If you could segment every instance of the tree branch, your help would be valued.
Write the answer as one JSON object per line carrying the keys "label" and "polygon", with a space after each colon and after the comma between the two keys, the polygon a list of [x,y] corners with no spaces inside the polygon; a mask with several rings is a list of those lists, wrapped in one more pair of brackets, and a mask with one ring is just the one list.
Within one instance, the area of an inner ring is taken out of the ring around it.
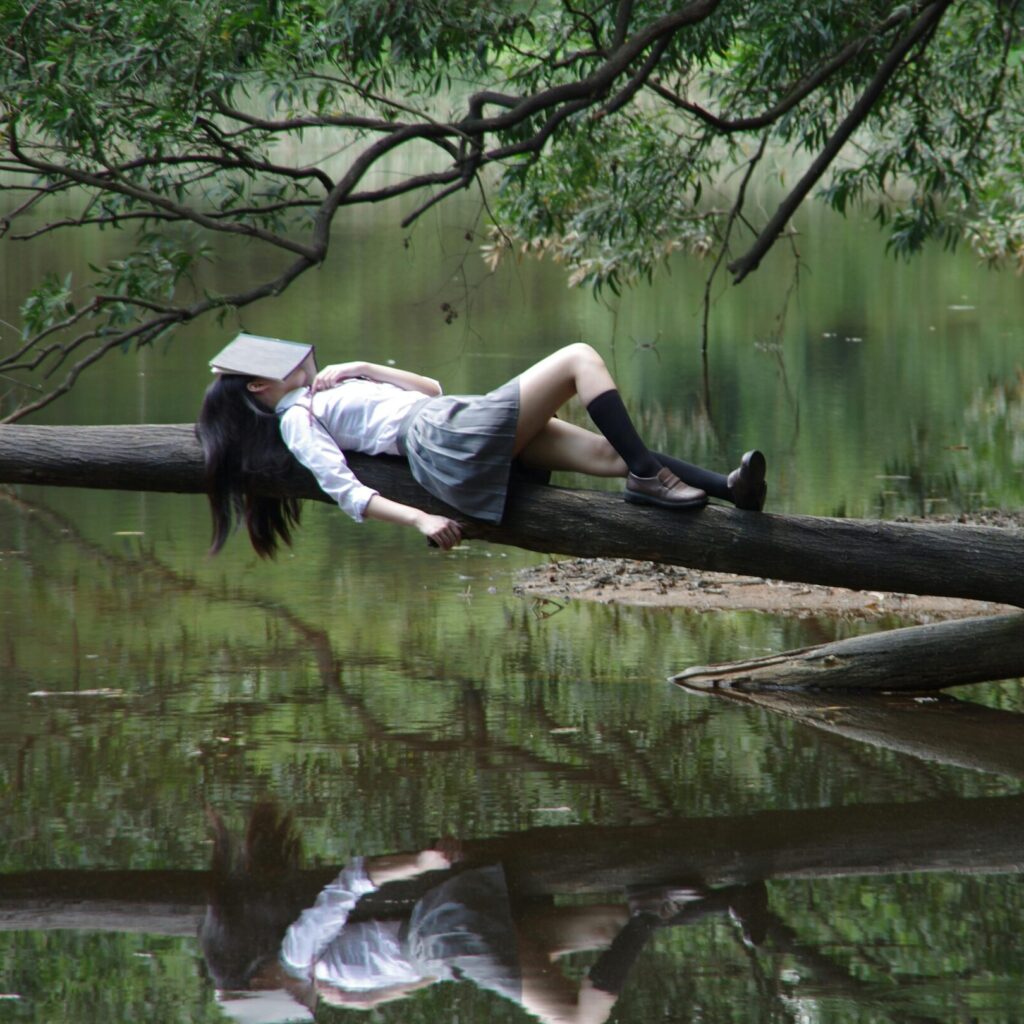
{"label": "tree branch", "polygon": [[[388,133],[408,127],[408,123],[348,114],[342,115],[322,115],[298,117],[276,120],[261,118],[228,106],[219,100],[216,104],[219,113],[253,128],[273,133],[305,130],[312,128],[347,128]],[[231,132],[224,136],[231,137]]]}
{"label": "tree branch", "polygon": [[614,36],[612,42],[612,47],[617,48],[623,44],[628,36],[629,26],[632,17],[634,4],[632,0],[620,0],[616,13]]}
{"label": "tree branch", "polygon": [[[207,298],[188,307],[168,307],[168,311],[128,330],[111,335],[108,340],[72,366],[64,380],[56,387],[29,405],[21,406],[0,421],[0,423],[13,423],[46,406],[69,391],[82,372],[113,349],[135,341],[139,346],[150,343],[166,331],[180,323],[188,322],[214,309],[227,307],[242,308],[268,296],[279,294],[287,288],[293,280],[315,263],[305,258],[299,258],[277,276],[247,291],[225,296]],[[93,331],[74,339],[66,345],[62,360],[76,348],[91,338],[102,336],[100,331]],[[0,361],[0,368],[6,367],[6,361]],[[56,350],[51,347],[46,354]],[[33,337],[32,344],[39,340]]]}
{"label": "tree branch", "polygon": [[716,130],[727,134],[742,131],[759,130],[774,123],[816,90],[837,72],[856,58],[873,39],[907,20],[913,13],[909,7],[901,7],[865,34],[858,37],[846,45],[827,62],[795,85],[779,103],[761,114],[742,118],[728,118],[717,115],[696,103],[687,100],[656,81],[648,86],[660,97],[679,109],[686,111]]}
{"label": "tree branch", "polygon": [[952,0],[939,0],[926,8],[910,29],[894,46],[854,106],[797,184],[779,207],[748,251],[727,267],[734,276],[734,283],[738,284],[757,267],[797,208],[825,172],[854,131],[862,124],[894,75],[914,48],[933,32]]}
{"label": "tree branch", "polygon": [[[91,217],[69,218],[47,223],[33,231],[11,235],[11,239],[17,241],[29,241],[61,229],[88,226],[119,225],[136,221],[160,221],[170,223],[181,223],[182,218],[165,211],[137,211]],[[320,201],[315,199],[297,199],[259,206],[237,206],[223,212],[213,211],[206,215],[217,220],[241,216],[250,216],[257,217],[294,210],[316,208],[320,207]]]}
{"label": "tree branch", "polygon": [[602,117],[610,116],[622,109],[647,83],[651,75],[664,55],[671,41],[671,37],[666,36],[656,41],[641,67],[612,100],[605,105],[598,114]]}
{"label": "tree branch", "polygon": [[9,148],[19,162],[43,173],[68,179],[78,184],[117,193],[152,206],[156,209],[170,212],[185,220],[220,233],[236,234],[266,242],[274,247],[284,249],[311,260],[315,263],[322,259],[324,253],[308,247],[284,237],[251,225],[239,224],[227,224],[216,221],[204,214],[164,198],[156,193],[106,176],[33,158],[21,149],[13,123],[8,128]]}
{"label": "tree branch", "polygon": [[758,150],[750,160],[728,218],[721,242],[721,246],[713,267],[706,280],[704,289],[701,346],[702,355],[706,358],[708,347],[711,290],[714,279],[727,253],[729,240],[735,222],[741,215],[747,189],[754,171],[764,154],[770,133],[764,132]]}

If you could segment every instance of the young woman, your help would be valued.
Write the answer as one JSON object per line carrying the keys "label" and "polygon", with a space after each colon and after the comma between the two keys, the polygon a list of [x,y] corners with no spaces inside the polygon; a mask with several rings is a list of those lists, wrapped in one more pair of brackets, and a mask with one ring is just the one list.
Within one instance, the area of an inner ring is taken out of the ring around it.
{"label": "young woman", "polygon": [[[213,554],[222,548],[237,518],[245,523],[254,547],[261,556],[272,556],[300,519],[296,500],[255,494],[248,483],[253,476],[284,475],[292,454],[313,473],[323,490],[357,522],[367,518],[414,527],[441,549],[457,546],[463,533],[457,520],[388,499],[359,481],[345,462],[343,450],[406,456],[416,482],[435,496],[466,515],[497,523],[503,515],[513,460],[530,469],[572,471],[600,477],[624,477],[626,501],[680,510],[701,508],[710,496],[728,501],[740,508],[759,511],[766,501],[765,458],[759,451],[746,452],[737,468],[725,476],[649,450],[636,432],[605,363],[593,347],[579,342],[556,351],[495,391],[479,396],[445,396],[436,380],[395,368],[361,361],[330,365],[317,373],[312,354],[280,380],[255,373],[222,372],[207,391],[196,428],[204,449],[213,522]],[[573,396],[580,398],[599,433],[556,419],[556,412]]]}

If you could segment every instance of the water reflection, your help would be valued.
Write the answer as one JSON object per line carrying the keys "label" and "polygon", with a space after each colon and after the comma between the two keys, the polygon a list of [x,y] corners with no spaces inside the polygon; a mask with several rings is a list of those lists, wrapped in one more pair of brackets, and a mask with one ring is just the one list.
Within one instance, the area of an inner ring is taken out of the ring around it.
{"label": "water reflection", "polygon": [[[225,1020],[196,938],[209,890],[206,804],[243,829],[247,809],[269,791],[294,811],[307,853],[289,915],[310,906],[350,855],[399,856],[449,832],[460,837],[459,871],[500,864],[510,902],[537,916],[626,907],[632,887],[670,887],[691,894],[678,924],[643,935],[612,1015],[626,1024],[672,1019],[738,1022],[1017,1021],[1024,978],[1022,820],[1019,686],[982,686],[966,702],[863,709],[833,697],[801,710],[688,696],[662,683],[671,671],[833,640],[874,625],[725,612],[707,616],[573,604],[545,619],[512,593],[513,571],[529,557],[479,544],[441,560],[387,532],[362,532],[325,509],[311,509],[295,558],[259,567],[239,550],[215,565],[205,561],[206,511],[200,498],[25,489],[0,496],[0,1020],[208,1022]],[[438,270],[403,264],[399,290],[385,249],[348,263],[347,274],[388,268],[370,288],[328,272],[308,281],[259,322],[265,334],[338,339],[338,358],[372,340],[383,358],[443,376],[452,391],[489,376],[496,382],[556,344],[582,338],[603,345],[631,394],[645,396],[637,417],[661,448],[689,449],[710,462],[767,430],[779,479],[771,500],[776,511],[876,515],[1019,505],[1024,491],[1019,286],[935,257],[905,269],[862,255],[860,242],[825,231],[807,247],[829,245],[779,336],[770,334],[780,292],[769,280],[716,305],[708,380],[702,382],[686,295],[703,271],[682,265],[664,288],[629,295],[610,312],[532,270],[486,284],[465,334],[432,320]],[[180,421],[193,416],[211,340],[194,330],[129,370],[115,362],[50,416],[56,421]],[[374,1021],[526,1021],[523,1007],[466,981],[429,987],[373,1011]],[[412,881],[364,899],[352,919],[408,912],[424,892]],[[559,971],[577,990],[605,954],[596,948],[559,958]],[[945,308],[969,289],[984,317]],[[352,1018],[350,1011],[321,1005],[318,1020]]]}
{"label": "water reflection", "polygon": [[[285,1020],[316,1004],[318,1020],[342,1019],[351,1007],[376,1004],[380,1020],[520,1020],[523,1010],[543,1020],[602,1020],[614,1005],[616,1019],[636,1023],[664,1017],[721,1021],[890,1021],[954,1019],[965,1002],[976,1020],[1014,1021],[1024,972],[1020,931],[1024,796],[851,805],[742,815],[669,819],[638,827],[566,826],[423,844],[421,848],[352,858],[345,867],[302,868],[297,838],[314,833],[266,803],[255,806],[239,840],[217,819],[212,870],[36,872],[4,875],[0,887],[6,990],[21,1019],[48,1019],[57,999],[83,1022],[128,1018],[99,1016],[122,998],[126,1005],[160,993],[146,1016],[151,1021],[177,1020],[184,1005],[196,1020],[217,1019],[224,1009],[247,1020]],[[237,990],[291,990],[302,1002],[227,997]],[[81,997],[102,978],[106,998],[93,1008]],[[164,940],[191,930],[197,939]],[[282,949],[294,971],[279,968]]]}
{"label": "water reflection", "polygon": [[944,694],[916,695],[850,692],[839,694],[722,688],[703,692],[725,700],[755,705],[818,730],[920,760],[1019,780],[1024,778],[1024,714],[989,707]]}
{"label": "water reflection", "polygon": [[[736,886],[715,890],[693,885],[628,886],[609,902],[559,903],[540,898],[535,884],[510,885],[503,862],[475,863],[484,852],[450,837],[418,852],[353,858],[304,910],[294,884],[298,841],[287,818],[263,804],[250,817],[243,848],[234,856],[231,838],[218,818],[210,902],[199,933],[205,961],[219,989],[247,993],[223,1004],[231,1015],[247,1020],[269,993],[275,1013],[285,992],[309,1012],[322,1000],[332,1006],[369,1009],[443,982],[468,982],[519,1005],[543,1021],[599,1024],[608,1017],[645,945],[659,929],[691,924],[712,913],[733,913],[741,924],[745,940],[752,943],[765,934],[767,910],[764,885]],[[569,977],[559,966],[563,957],[596,950],[602,952],[582,977]],[[296,1006],[281,1019],[304,1019]],[[399,882],[419,881],[403,893]]]}

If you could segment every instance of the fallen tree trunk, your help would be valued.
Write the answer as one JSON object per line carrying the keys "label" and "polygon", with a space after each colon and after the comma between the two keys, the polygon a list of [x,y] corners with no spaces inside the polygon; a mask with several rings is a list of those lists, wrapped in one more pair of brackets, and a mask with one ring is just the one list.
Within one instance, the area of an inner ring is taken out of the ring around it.
{"label": "fallen tree trunk", "polygon": [[915,626],[865,635],[753,659],[706,666],[693,666],[671,677],[672,681],[694,691],[720,688],[743,690],[788,688],[820,690],[931,691],[957,685],[1024,676],[1024,614],[1011,614]]}
{"label": "fallen tree trunk", "polygon": [[[701,569],[844,587],[965,598],[1024,606],[1024,531],[954,525],[920,525],[801,516],[761,515],[716,506],[697,512],[670,512],[627,505],[615,494],[534,485],[516,481],[504,522],[499,527],[465,519],[467,536],[549,553],[643,559]],[[0,426],[0,483],[11,483],[192,493],[204,491],[202,458],[190,424],[95,427]],[[350,463],[362,480],[389,497],[436,511],[452,511],[419,488],[402,459],[351,455]],[[296,463],[295,472],[282,488],[297,497],[327,500],[311,476]],[[268,485],[268,491],[281,493],[282,485]]]}

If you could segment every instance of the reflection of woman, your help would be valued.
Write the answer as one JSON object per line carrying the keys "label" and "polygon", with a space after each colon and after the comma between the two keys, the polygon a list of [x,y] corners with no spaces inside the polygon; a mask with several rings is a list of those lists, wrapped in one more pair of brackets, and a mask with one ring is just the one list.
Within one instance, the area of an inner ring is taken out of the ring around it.
{"label": "reflection of woman", "polygon": [[[323,490],[357,521],[367,518],[411,526],[442,548],[456,546],[462,535],[458,521],[388,499],[359,481],[345,463],[342,450],[406,456],[415,479],[429,492],[465,514],[493,523],[502,520],[512,460],[532,469],[573,471],[600,477],[625,477],[625,500],[679,510],[703,507],[709,495],[753,511],[762,509],[766,495],[764,456],[752,450],[727,477],[649,450],[639,437],[601,357],[587,344],[572,344],[552,354],[493,392],[482,396],[443,396],[436,380],[391,367],[362,362],[332,365],[317,373],[311,356],[279,379],[237,369],[220,373],[205,395],[196,430],[203,444],[213,521],[213,552],[223,547],[236,517],[245,521],[253,546],[262,555],[272,555],[299,519],[295,500],[266,497],[250,491],[249,476],[284,471],[289,459],[286,447],[314,473]],[[579,397],[600,434],[557,419],[556,412],[574,395]]]}
{"label": "reflection of woman", "polygon": [[[297,848],[289,820],[265,804],[253,813],[242,854],[235,857],[224,826],[217,820],[213,876],[215,882],[201,935],[207,963],[219,988],[286,991],[311,1010],[319,998],[334,1005],[368,1009],[442,981],[466,980],[513,1001],[550,1024],[599,1024],[606,1020],[639,953],[650,936],[666,923],[689,923],[708,913],[735,909],[732,894],[657,887],[637,892],[628,900],[597,905],[516,904],[510,897],[501,865],[467,868],[433,885],[403,916],[352,920],[358,900],[388,883],[448,867],[461,856],[458,842],[445,840],[422,852],[353,859],[305,910],[286,912],[289,879]],[[583,980],[571,980],[554,965],[561,955],[595,949],[605,950]]]}
{"label": "reflection of woman", "polygon": [[450,865],[450,843],[436,848],[409,855],[353,860],[286,931],[281,950],[280,963],[293,978],[311,982],[320,998],[335,1005],[368,1008],[442,981],[466,980],[515,1002],[547,1021],[603,1022],[614,1003],[617,991],[598,989],[590,979],[573,984],[551,965],[554,958],[564,953],[607,946],[630,918],[626,905],[530,909],[514,915],[500,865],[464,870],[425,892],[406,919],[349,922],[348,917],[361,895],[375,891],[379,885]]}

